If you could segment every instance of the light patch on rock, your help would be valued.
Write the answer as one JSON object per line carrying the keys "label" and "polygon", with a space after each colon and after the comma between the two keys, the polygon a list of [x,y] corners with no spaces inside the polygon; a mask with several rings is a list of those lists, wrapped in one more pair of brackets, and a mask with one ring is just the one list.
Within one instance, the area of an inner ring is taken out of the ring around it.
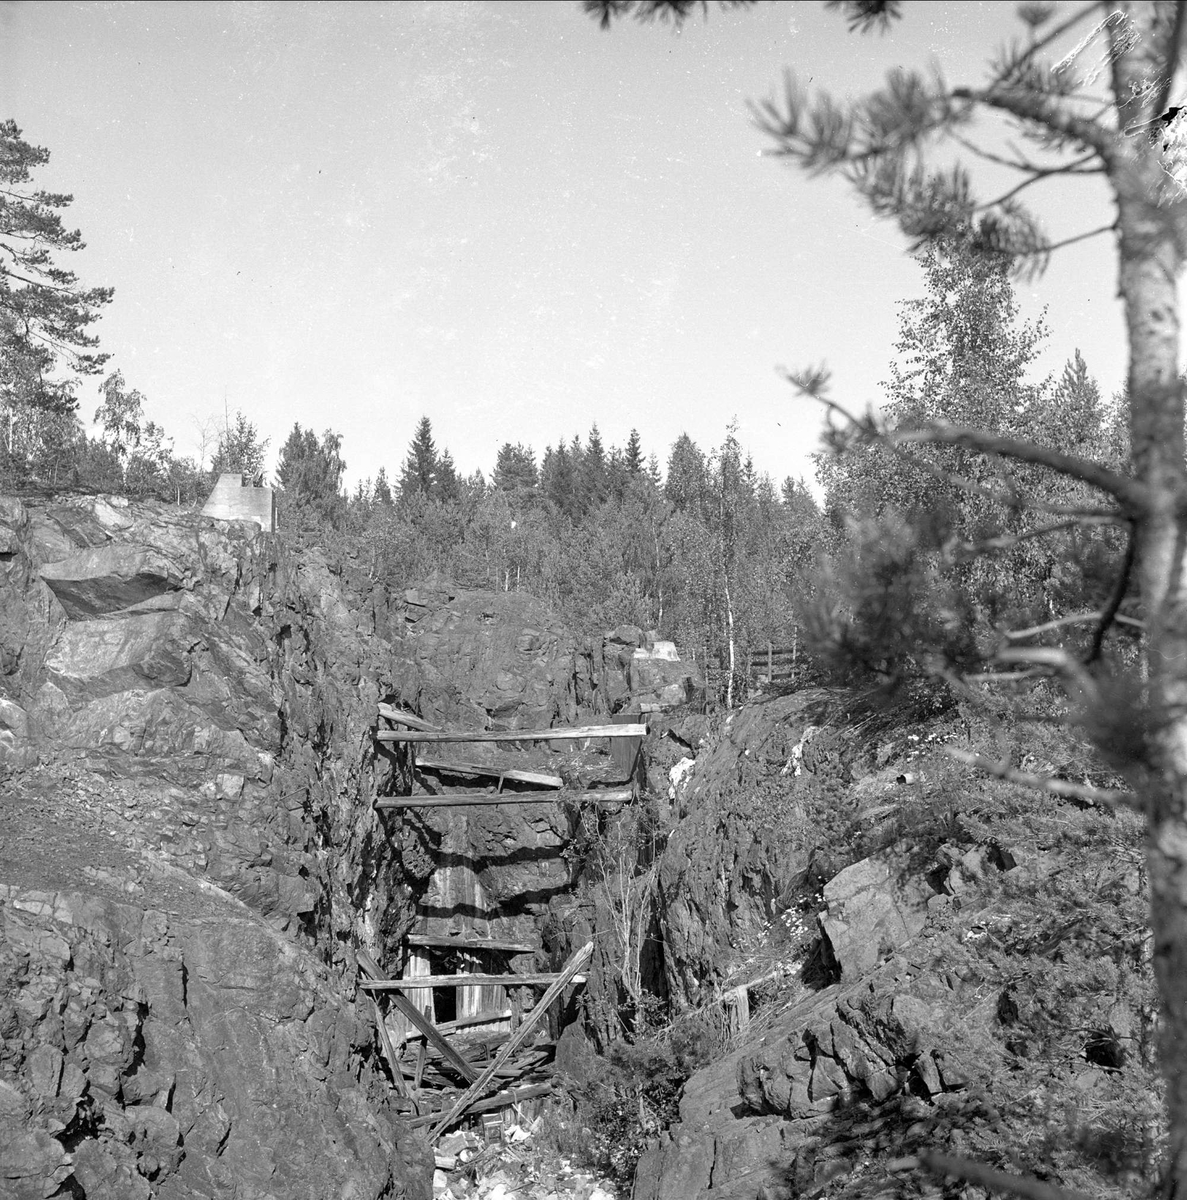
{"label": "light patch on rock", "polygon": [[813,725],[807,725],[804,730],[799,741],[792,749],[790,758],[780,772],[784,776],[791,774],[798,777],[802,772],[802,762],[805,744],[818,732],[820,727]]}
{"label": "light patch on rock", "polygon": [[683,757],[669,771],[670,786],[669,791],[669,799],[674,800],[685,788],[695,765],[695,759],[688,757]]}

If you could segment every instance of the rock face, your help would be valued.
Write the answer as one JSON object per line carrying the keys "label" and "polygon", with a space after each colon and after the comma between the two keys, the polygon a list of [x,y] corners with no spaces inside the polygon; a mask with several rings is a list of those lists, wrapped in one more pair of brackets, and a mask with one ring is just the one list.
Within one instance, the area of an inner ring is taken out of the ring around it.
{"label": "rock face", "polygon": [[979,712],[848,707],[842,694],[804,693],[747,707],[716,723],[673,717],[652,755],[652,792],[668,787],[670,832],[657,871],[658,924],[666,982],[677,1003],[675,1048],[701,1037],[717,1051],[685,1082],[676,1122],[650,1144],[635,1168],[634,1200],[787,1200],[828,1196],[843,1200],[938,1194],[941,1183],[915,1161],[922,1151],[948,1153],[1092,1194],[1145,1190],[1157,1175],[1160,1121],[1154,1033],[1157,999],[1150,965],[1140,817],[1028,797],[956,771],[941,747],[973,737]]}
{"label": "rock face", "polygon": [[412,890],[400,853],[370,804],[389,769],[371,750],[375,705],[395,677],[391,624],[382,596],[363,598],[313,554],[298,560],[253,527],[204,520],[160,506],[91,498],[39,506],[0,501],[0,765],[9,772],[0,809],[6,834],[0,841],[0,1190],[5,1196],[172,1197],[427,1197],[432,1160],[393,1110],[368,1019],[356,1005],[353,945],[377,949],[410,908]]}
{"label": "rock face", "polygon": [[[530,597],[414,586],[397,602],[312,552],[298,556],[254,526],[105,497],[46,503],[0,502],[0,769],[7,772],[0,820],[0,1193],[7,1196],[295,1198],[429,1196],[432,1159],[395,1113],[367,1008],[358,1008],[356,946],[392,966],[403,934],[435,909],[442,927],[455,920],[458,880],[480,898],[491,934],[534,939],[574,881],[563,852],[575,830],[559,806],[474,812],[460,825],[435,812],[417,823],[373,808],[374,797],[395,787],[398,762],[374,749],[375,706],[382,697],[412,706],[429,720],[507,730],[582,719],[696,687],[672,653],[634,629],[579,643]],[[550,770],[597,780],[614,771],[608,755],[559,744],[534,752]],[[504,752],[485,744],[442,751],[480,760]]]}

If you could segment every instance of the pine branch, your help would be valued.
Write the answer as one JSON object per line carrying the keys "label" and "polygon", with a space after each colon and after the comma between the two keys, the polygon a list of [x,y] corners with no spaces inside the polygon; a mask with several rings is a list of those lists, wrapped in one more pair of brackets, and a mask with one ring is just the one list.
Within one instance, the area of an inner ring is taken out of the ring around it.
{"label": "pine branch", "polygon": [[1142,802],[1135,794],[1107,789],[1099,789],[1089,785],[1021,771],[1010,766],[1006,760],[995,761],[974,753],[945,745],[940,748],[947,756],[965,765],[974,767],[1004,781],[1028,788],[1084,802],[1093,806],[1112,808],[1123,807],[1140,808]]}
{"label": "pine branch", "polygon": [[1103,168],[1099,167],[1081,171],[1078,166],[1094,158],[1095,154],[1087,154],[1065,166],[1042,167],[1034,166],[1027,168],[1031,173],[1030,178],[1020,182],[997,199],[977,205],[977,211],[989,209],[1008,202],[1025,189],[1045,179],[1058,175],[1095,175],[1103,173]]}
{"label": "pine branch", "polygon": [[1088,525],[1103,525],[1130,524],[1122,516],[1099,517],[1094,515],[1074,517],[1019,533],[986,538],[976,542],[964,542],[957,547],[961,553],[973,555],[1000,550],[1009,550],[1024,542],[1034,540],[1055,533]]}

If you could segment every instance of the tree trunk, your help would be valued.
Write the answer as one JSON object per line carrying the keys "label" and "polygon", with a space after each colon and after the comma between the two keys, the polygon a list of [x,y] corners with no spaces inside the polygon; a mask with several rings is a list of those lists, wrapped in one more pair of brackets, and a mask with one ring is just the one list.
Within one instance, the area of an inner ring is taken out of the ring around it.
{"label": "tree trunk", "polygon": [[726,606],[728,651],[729,659],[726,700],[727,708],[733,708],[735,657],[734,617],[728,580],[727,576],[724,581],[724,591]]}
{"label": "tree trunk", "polygon": [[[1135,137],[1107,165],[1118,203],[1120,284],[1130,349],[1128,387],[1133,474],[1149,490],[1145,509],[1136,517],[1137,567],[1148,626],[1146,649],[1147,695],[1152,761],[1141,795],[1147,809],[1147,859],[1151,896],[1151,925],[1154,937],[1153,965],[1161,999],[1161,1064],[1166,1083],[1170,1141],[1162,1185],[1163,1195],[1187,1200],[1187,560],[1187,467],[1184,460],[1184,402],[1179,370],[1179,316],[1176,281],[1183,264],[1184,200],[1167,194],[1167,178],[1157,154]],[[1167,40],[1155,23],[1164,18],[1152,4],[1128,8],[1137,38],[1128,46],[1124,21],[1112,30],[1114,94],[1119,98],[1145,94],[1166,69]]]}

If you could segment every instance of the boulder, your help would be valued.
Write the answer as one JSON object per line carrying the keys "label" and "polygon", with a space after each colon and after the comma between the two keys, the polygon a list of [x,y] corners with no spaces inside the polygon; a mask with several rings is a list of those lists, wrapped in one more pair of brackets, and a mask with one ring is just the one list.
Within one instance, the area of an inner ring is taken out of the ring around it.
{"label": "boulder", "polygon": [[918,934],[927,922],[927,903],[932,891],[924,882],[892,880],[891,859],[867,858],[844,869],[824,886],[823,895],[827,908],[818,920],[828,948],[844,982],[856,979],[876,966],[883,957]]}

